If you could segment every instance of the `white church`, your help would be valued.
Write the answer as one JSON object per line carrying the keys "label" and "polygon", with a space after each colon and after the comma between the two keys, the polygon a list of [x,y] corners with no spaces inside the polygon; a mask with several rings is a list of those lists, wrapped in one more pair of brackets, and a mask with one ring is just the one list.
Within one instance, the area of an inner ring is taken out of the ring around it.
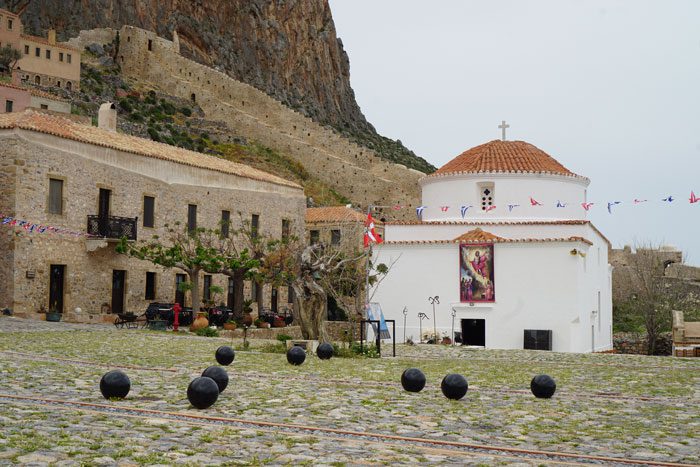
{"label": "white church", "polygon": [[521,141],[495,140],[467,150],[432,174],[421,179],[422,201],[415,221],[388,222],[384,226],[384,242],[374,248],[375,260],[394,267],[376,288],[371,301],[380,305],[386,319],[395,319],[397,342],[405,336],[417,343],[432,338],[436,328],[439,340],[446,336],[464,345],[494,349],[535,349],[565,352],[588,352],[612,349],[612,320],[611,267],[608,263],[609,240],[585,217],[590,206],[587,196],[588,179],[573,173],[534,145]]}

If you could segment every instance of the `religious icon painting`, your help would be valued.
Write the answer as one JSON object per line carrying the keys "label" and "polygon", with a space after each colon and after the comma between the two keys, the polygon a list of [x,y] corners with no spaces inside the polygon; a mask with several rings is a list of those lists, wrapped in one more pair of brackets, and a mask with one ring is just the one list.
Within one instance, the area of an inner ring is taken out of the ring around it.
{"label": "religious icon painting", "polygon": [[460,247],[460,302],[495,302],[494,263],[494,244],[476,244],[462,243]]}

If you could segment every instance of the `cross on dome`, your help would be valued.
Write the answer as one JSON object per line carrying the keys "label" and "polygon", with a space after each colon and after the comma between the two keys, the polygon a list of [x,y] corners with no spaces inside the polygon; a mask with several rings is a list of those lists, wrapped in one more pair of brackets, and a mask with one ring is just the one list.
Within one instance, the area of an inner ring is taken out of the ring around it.
{"label": "cross on dome", "polygon": [[506,129],[510,127],[510,125],[506,124],[506,122],[504,119],[501,124],[497,127],[502,130],[502,140],[505,141],[506,141]]}

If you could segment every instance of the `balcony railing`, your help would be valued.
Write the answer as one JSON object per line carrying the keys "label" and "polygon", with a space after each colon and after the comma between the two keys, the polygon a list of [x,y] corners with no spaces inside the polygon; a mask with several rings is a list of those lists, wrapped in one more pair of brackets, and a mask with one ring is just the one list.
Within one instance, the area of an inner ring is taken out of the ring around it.
{"label": "balcony railing", "polygon": [[92,236],[110,239],[118,239],[125,237],[129,240],[137,240],[137,222],[138,218],[130,218],[114,216],[109,216],[87,215],[87,233]]}

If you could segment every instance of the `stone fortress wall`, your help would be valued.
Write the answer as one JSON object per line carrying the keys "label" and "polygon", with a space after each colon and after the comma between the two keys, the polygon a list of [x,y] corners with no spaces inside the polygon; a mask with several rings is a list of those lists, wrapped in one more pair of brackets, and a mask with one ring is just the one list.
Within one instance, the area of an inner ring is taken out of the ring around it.
{"label": "stone fortress wall", "polygon": [[[225,121],[235,133],[280,151],[297,160],[310,172],[356,203],[382,205],[403,205],[408,208],[393,212],[400,217],[409,217],[421,199],[417,180],[425,174],[382,159],[370,149],[357,145],[328,128],[320,125],[250,85],[238,81],[219,71],[197,63],[180,55],[177,34],[173,42],[159,37],[154,33],[126,25],[120,31],[120,46],[117,60],[125,76],[135,78],[169,94],[194,101],[203,109],[209,119]],[[82,47],[93,42],[104,43],[117,34],[113,29],[82,31],[80,37],[71,41],[71,45]]]}

